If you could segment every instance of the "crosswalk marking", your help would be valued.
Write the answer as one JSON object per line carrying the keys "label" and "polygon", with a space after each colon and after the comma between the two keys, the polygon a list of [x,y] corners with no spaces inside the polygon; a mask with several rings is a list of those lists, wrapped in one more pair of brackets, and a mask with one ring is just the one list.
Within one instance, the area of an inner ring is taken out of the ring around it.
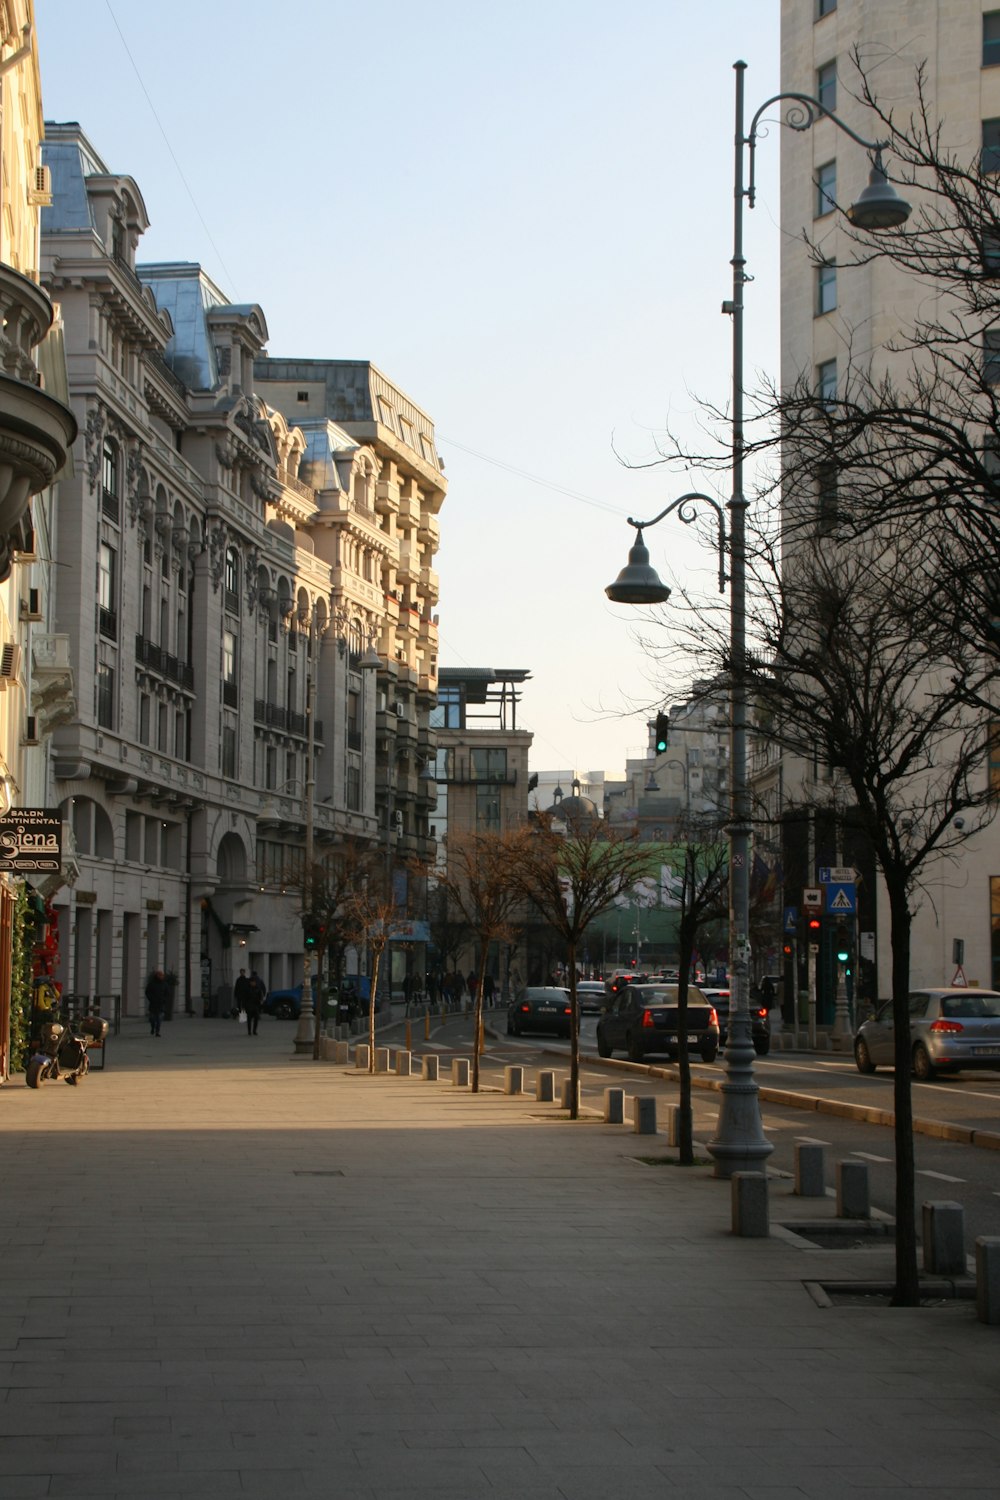
{"label": "crosswalk marking", "polygon": [[875,1163],[886,1164],[891,1162],[892,1158],[870,1153],[858,1151],[854,1151],[850,1155]]}
{"label": "crosswalk marking", "polygon": [[938,1180],[951,1183],[963,1183],[965,1179],[947,1174],[930,1170],[918,1169],[917,1175],[926,1176]]}

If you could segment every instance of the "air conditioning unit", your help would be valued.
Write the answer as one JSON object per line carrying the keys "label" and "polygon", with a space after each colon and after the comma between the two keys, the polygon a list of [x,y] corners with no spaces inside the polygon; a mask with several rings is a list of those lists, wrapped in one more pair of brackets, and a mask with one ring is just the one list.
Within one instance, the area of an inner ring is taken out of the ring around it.
{"label": "air conditioning unit", "polygon": [[395,713],[398,718],[405,718],[406,714],[406,710],[405,705],[401,702],[397,701],[394,705]]}
{"label": "air conditioning unit", "polygon": [[41,621],[43,617],[41,606],[41,594],[39,588],[30,588],[28,592],[28,599],[21,601],[21,619],[29,621]]}
{"label": "air conditioning unit", "polygon": [[34,746],[39,744],[39,737],[38,732],[37,719],[35,715],[27,715],[25,722],[25,731],[22,743],[25,746]]}
{"label": "air conditioning unit", "polygon": [[35,206],[50,206],[52,199],[52,186],[50,169],[47,165],[35,166],[32,182],[28,191],[28,202]]}
{"label": "air conditioning unit", "polygon": [[5,687],[8,682],[16,681],[19,675],[21,655],[21,647],[17,643],[9,642],[4,644],[0,653],[0,687]]}

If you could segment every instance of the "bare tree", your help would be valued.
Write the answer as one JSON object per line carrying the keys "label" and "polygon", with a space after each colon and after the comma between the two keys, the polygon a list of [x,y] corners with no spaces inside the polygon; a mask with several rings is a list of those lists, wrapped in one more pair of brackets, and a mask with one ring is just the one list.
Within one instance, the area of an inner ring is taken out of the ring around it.
{"label": "bare tree", "polygon": [[344,930],[352,944],[368,947],[372,960],[368,1016],[369,1073],[375,1072],[375,1022],[378,982],[384,954],[391,937],[392,924],[399,916],[392,887],[381,861],[377,860],[359,880],[345,901],[343,912]]}
{"label": "bare tree", "polygon": [[518,909],[521,900],[515,874],[525,841],[525,828],[520,827],[506,832],[469,832],[449,836],[446,843],[447,860],[445,869],[436,871],[435,878],[454,910],[458,912],[479,946],[479,967],[474,1006],[474,1035],[472,1073],[472,1092],[478,1092],[480,1079],[480,1049],[483,1020],[483,987],[491,944],[513,941],[517,928]]}
{"label": "bare tree", "polygon": [[727,910],[729,865],[727,844],[721,840],[719,826],[708,824],[700,826],[692,824],[681,853],[680,909],[678,927],[679,962],[678,1002],[679,1126],[678,1140],[680,1164],[689,1166],[694,1163],[692,1094],[687,1022],[688,1006],[688,990],[693,958],[699,933],[720,919]]}
{"label": "bare tree", "polygon": [[648,875],[655,850],[638,842],[635,836],[615,833],[599,820],[577,822],[567,836],[557,831],[548,815],[540,815],[524,841],[517,873],[518,888],[564,942],[572,1007],[571,1030],[571,1118],[577,1119],[580,1067],[579,1040],[579,1007],[577,995],[577,952],[580,941],[593,919],[611,907],[619,896],[631,890],[641,877]]}
{"label": "bare tree", "polygon": [[[303,869],[295,885],[301,897],[303,922],[310,921],[316,936],[317,975],[321,978],[325,964],[331,990],[339,997],[345,949],[353,943],[355,927],[352,909],[353,896],[376,868],[377,857],[372,847],[354,839],[348,839],[313,863],[311,870]],[[319,983],[314,1018],[313,1058],[319,1059],[322,1025],[322,984]]]}

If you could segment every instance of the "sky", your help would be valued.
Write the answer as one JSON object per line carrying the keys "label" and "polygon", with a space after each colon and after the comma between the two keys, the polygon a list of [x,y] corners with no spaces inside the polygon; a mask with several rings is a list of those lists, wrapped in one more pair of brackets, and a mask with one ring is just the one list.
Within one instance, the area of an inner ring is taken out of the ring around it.
{"label": "sky", "polygon": [[[45,118],[78,121],[111,172],[134,177],[151,219],[138,259],[198,261],[234,302],[259,302],[267,319],[271,356],[370,359],[432,417],[448,481],[439,552],[441,665],[529,669],[517,725],[534,733],[531,768],[623,771],[626,757],[645,753],[650,713],[685,694],[683,679],[665,680],[637,637],[637,610],[609,604],[602,591],[624,565],[633,534],[626,517],[648,518],[689,488],[725,497],[726,475],[670,471],[655,462],[669,431],[695,452],[706,447],[701,403],[729,405],[732,325],[720,306],[732,293],[733,61],[746,60],[748,114],[778,90],[778,0],[508,0],[497,6],[461,0],[325,0],[307,4],[222,0],[35,0]],[[759,197],[745,224],[747,384],[777,368],[778,145],[774,129],[758,148]],[[710,533],[669,518],[645,535],[653,563],[667,582],[711,591],[717,565]]]}

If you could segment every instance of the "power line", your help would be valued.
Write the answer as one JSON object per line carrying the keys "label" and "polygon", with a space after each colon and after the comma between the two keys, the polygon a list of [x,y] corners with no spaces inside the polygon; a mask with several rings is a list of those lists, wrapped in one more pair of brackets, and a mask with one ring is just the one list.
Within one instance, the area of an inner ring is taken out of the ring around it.
{"label": "power line", "polygon": [[626,514],[621,508],[578,492],[472,448],[456,440],[445,437],[440,432],[436,432],[436,439],[446,445],[450,445],[491,465],[572,499],[617,516],[621,517]]}

